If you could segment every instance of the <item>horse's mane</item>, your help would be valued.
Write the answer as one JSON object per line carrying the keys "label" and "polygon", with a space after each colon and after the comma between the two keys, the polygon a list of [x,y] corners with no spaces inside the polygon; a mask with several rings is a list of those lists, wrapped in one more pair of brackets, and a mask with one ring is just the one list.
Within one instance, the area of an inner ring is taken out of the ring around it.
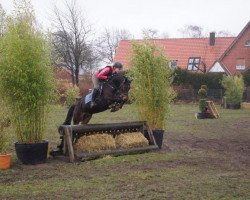
{"label": "horse's mane", "polygon": [[130,83],[130,82],[126,76],[125,76],[121,73],[115,73],[117,74],[113,74],[110,78],[108,82],[109,84],[113,84],[115,87],[119,87],[121,84],[126,82]]}

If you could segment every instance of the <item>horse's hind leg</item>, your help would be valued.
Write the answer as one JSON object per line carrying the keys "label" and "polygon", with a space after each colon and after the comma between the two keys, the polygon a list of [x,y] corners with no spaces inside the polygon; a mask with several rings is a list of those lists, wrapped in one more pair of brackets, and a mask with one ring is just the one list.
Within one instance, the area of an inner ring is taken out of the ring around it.
{"label": "horse's hind leg", "polygon": [[90,120],[92,118],[92,114],[86,113],[84,113],[81,121],[81,124],[87,124]]}

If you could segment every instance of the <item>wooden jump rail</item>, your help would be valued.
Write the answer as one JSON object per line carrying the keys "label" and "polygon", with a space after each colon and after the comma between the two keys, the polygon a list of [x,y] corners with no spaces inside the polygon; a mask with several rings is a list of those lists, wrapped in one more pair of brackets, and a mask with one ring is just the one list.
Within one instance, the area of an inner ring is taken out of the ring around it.
{"label": "wooden jump rail", "polygon": [[208,108],[211,114],[214,118],[219,118],[219,113],[215,106],[213,101],[207,101]]}
{"label": "wooden jump rail", "polygon": [[[149,151],[158,149],[158,146],[157,146],[151,130],[145,121],[134,121],[132,122],[115,123],[103,124],[97,124],[75,125],[61,125],[59,130],[63,130],[59,134],[63,137],[64,141],[64,145],[63,150],[64,155],[68,156],[70,162],[74,162],[77,159],[82,160],[86,160],[100,157],[106,155],[111,155],[116,156],[120,155],[129,154],[141,153]],[[127,149],[122,149],[108,150],[97,152],[89,152],[91,153],[86,152],[75,154],[73,147],[73,144],[76,143],[79,138],[84,135],[91,135],[97,133],[104,133],[111,134],[114,136],[123,133],[136,132],[134,131],[143,133],[149,141],[149,146]],[[145,131],[146,133],[148,135],[145,135]]]}

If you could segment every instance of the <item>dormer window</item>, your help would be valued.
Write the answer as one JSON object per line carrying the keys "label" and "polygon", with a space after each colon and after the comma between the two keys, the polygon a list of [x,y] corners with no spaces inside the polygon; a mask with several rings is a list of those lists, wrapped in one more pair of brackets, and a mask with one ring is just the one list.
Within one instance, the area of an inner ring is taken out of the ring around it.
{"label": "dormer window", "polygon": [[187,69],[190,71],[198,71],[200,62],[200,57],[190,57],[188,61],[188,64]]}
{"label": "dormer window", "polygon": [[247,40],[245,43],[246,48],[247,47],[250,47],[250,40]]}

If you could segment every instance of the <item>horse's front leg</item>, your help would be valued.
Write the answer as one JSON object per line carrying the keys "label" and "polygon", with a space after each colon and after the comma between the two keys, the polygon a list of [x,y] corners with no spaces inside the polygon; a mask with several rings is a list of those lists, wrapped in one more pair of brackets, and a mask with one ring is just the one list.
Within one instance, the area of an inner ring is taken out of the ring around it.
{"label": "horse's front leg", "polygon": [[82,117],[81,124],[88,124],[88,123],[92,117],[92,114],[86,113],[84,113]]}
{"label": "horse's front leg", "polygon": [[118,101],[120,102],[116,102],[111,106],[111,110],[109,111],[113,112],[117,111],[122,108],[125,102],[123,101]]}

